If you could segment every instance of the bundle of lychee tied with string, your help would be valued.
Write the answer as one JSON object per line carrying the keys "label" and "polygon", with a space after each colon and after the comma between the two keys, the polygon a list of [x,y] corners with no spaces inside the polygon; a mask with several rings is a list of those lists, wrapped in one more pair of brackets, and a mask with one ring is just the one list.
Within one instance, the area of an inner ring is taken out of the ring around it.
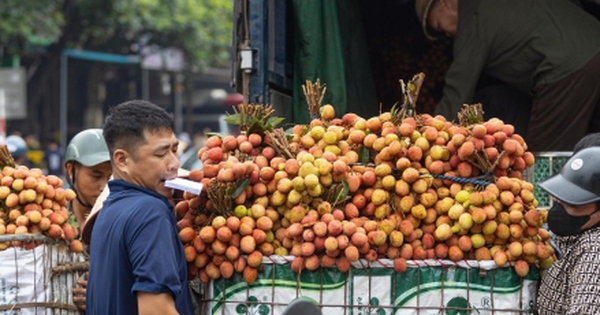
{"label": "bundle of lychee tied with string", "polygon": [[43,243],[37,235],[44,235],[58,242],[67,242],[72,252],[83,252],[83,245],[77,238],[78,230],[68,222],[69,218],[69,213],[67,209],[67,203],[76,198],[74,190],[63,188],[63,179],[53,175],[44,175],[40,168],[29,168],[23,165],[16,165],[6,146],[2,145],[0,149],[0,239],[0,250],[15,246],[30,249]]}
{"label": "bundle of lychee tied with string", "polygon": [[[272,255],[285,256],[295,271],[312,270],[321,267],[335,267],[345,273],[352,264],[366,264],[382,258],[392,259],[395,270],[402,272],[407,268],[407,260],[436,259],[450,261],[473,260],[494,260],[499,267],[514,267],[519,275],[525,276],[533,266],[544,270],[555,260],[547,231],[542,228],[546,215],[545,209],[538,211],[532,184],[522,180],[522,172],[535,161],[522,138],[514,132],[514,128],[497,119],[483,120],[476,113],[481,113],[479,106],[468,106],[461,114],[461,123],[452,123],[442,116],[418,115],[414,109],[423,75],[401,85],[405,97],[401,106],[367,119],[350,112],[337,117],[333,105],[317,103],[320,115],[307,125],[297,124],[286,130],[277,126],[282,120],[272,116],[271,107],[256,104],[240,105],[227,122],[240,124],[241,135],[212,135],[197,154],[203,163],[203,170],[191,170],[190,179],[204,183],[205,188],[200,196],[187,195],[176,207],[180,220],[179,225],[191,276],[198,275],[203,282],[240,273],[248,283],[256,280],[262,261]],[[310,92],[309,102],[321,102],[325,87],[320,85],[304,89]]]}

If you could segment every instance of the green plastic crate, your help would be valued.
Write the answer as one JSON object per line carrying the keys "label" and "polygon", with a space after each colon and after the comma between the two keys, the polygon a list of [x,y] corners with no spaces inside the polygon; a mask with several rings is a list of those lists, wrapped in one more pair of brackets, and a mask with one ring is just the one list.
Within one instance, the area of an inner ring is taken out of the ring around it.
{"label": "green plastic crate", "polygon": [[524,179],[534,184],[534,194],[539,203],[538,208],[549,209],[552,205],[552,200],[551,196],[538,186],[538,182],[539,182],[559,172],[563,166],[571,156],[572,152],[566,151],[559,151],[555,152],[544,152],[534,153],[535,161],[534,165],[526,170],[524,174]]}

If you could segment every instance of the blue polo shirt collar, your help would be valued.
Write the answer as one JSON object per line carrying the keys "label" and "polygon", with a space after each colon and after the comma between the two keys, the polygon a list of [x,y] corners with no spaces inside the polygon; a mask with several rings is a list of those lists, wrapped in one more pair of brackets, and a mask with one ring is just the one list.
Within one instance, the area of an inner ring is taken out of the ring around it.
{"label": "blue polo shirt collar", "polygon": [[133,184],[121,179],[114,179],[108,182],[110,191],[115,193],[132,189],[140,191],[144,193],[155,197],[159,199],[164,203],[170,208],[173,208],[173,206],[168,199],[154,191],[145,188],[138,185]]}

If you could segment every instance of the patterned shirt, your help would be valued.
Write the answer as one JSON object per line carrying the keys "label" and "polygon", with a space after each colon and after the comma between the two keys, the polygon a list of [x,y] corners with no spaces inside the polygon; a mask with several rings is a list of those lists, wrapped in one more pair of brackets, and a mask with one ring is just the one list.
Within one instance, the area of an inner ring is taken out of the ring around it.
{"label": "patterned shirt", "polygon": [[565,315],[600,314],[600,227],[595,227],[575,236],[556,237],[556,242],[562,253],[562,257],[553,264],[543,275],[538,293],[537,303],[539,315],[558,314]]}

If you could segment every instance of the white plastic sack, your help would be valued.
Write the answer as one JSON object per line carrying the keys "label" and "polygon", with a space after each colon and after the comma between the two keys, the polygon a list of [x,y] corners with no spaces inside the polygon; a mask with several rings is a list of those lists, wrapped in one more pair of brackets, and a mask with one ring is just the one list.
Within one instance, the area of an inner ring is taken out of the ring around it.
{"label": "white plastic sack", "polygon": [[83,272],[52,273],[52,268],[67,265],[71,263],[85,261],[84,255],[71,253],[65,244],[43,244],[28,250],[17,247],[10,247],[0,252],[0,315],[17,314],[24,315],[79,314],[72,300],[72,288]]}
{"label": "white plastic sack", "polygon": [[[312,272],[302,271],[300,277],[290,269],[290,265],[282,258],[273,256],[263,261],[264,269],[259,274],[258,280],[248,286],[238,274],[227,280],[220,279],[212,282],[207,287],[207,313],[235,315],[251,313],[263,315],[280,314],[291,301],[300,296],[311,298],[320,306],[323,314],[331,315],[342,314],[428,314],[493,314],[512,315],[534,313],[539,273],[534,267],[526,278],[517,276],[512,267],[497,268],[493,261],[462,261],[458,263],[446,260],[408,261],[408,270],[404,273],[394,273],[392,260],[382,259],[369,264],[365,261],[356,262],[346,275],[333,268],[322,268]],[[286,260],[291,261],[293,256]]]}

